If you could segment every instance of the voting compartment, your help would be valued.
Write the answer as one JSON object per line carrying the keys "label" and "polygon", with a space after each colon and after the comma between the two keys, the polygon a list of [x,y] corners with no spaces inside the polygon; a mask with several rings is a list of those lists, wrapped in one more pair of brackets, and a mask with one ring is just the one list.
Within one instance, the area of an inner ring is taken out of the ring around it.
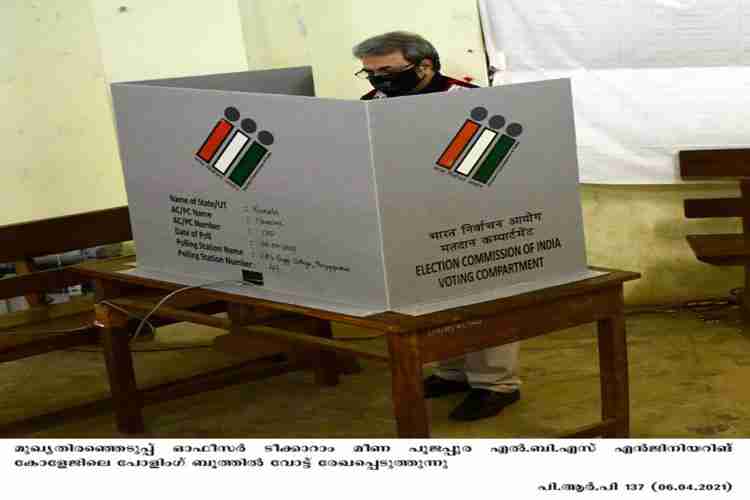
{"label": "voting compartment", "polygon": [[569,80],[559,80],[368,101],[315,98],[311,69],[306,67],[112,84],[112,94],[137,256],[135,274],[192,285],[201,285],[260,298],[359,315],[391,310],[422,313],[528,291],[591,277],[587,270],[578,191],[578,174]]}

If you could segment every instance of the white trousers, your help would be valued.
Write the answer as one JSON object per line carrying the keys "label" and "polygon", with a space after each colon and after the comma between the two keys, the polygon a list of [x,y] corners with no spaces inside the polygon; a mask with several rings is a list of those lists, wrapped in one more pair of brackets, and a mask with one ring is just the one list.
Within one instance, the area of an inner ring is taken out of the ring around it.
{"label": "white trousers", "polygon": [[520,342],[512,343],[468,354],[462,357],[439,362],[434,373],[441,378],[456,381],[468,381],[472,388],[485,389],[501,392],[512,392],[518,389],[521,383],[519,375],[518,364]]}

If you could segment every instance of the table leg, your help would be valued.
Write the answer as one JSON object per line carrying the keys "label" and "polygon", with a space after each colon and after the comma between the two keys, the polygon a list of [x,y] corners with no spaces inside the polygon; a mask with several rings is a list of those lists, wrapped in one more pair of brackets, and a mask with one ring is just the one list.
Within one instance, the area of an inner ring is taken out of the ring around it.
{"label": "table leg", "polygon": [[417,338],[415,334],[388,334],[388,340],[392,378],[392,396],[398,436],[402,438],[428,438],[430,434],[430,425],[426,402],[424,398],[422,375],[422,363],[417,344]]}
{"label": "table leg", "polygon": [[602,420],[615,419],[616,423],[613,431],[606,437],[621,438],[629,438],[629,402],[628,369],[626,335],[624,313],[622,303],[622,288],[620,288],[619,296],[620,304],[618,313],[609,318],[598,321],[598,337],[600,372],[602,415]]}
{"label": "table leg", "polygon": [[230,320],[231,320],[232,326],[230,333],[235,334],[244,334],[241,327],[252,323],[255,318],[253,307],[243,304],[229,303],[227,306],[227,313]]}
{"label": "table leg", "polygon": [[144,425],[141,410],[142,405],[141,396],[137,388],[130,349],[126,315],[104,304],[97,304],[96,309],[96,320],[101,329],[101,337],[118,431],[125,433],[139,433],[144,431]]}
{"label": "table leg", "polygon": [[[316,352],[315,359],[315,380],[317,384],[325,386],[336,386],[339,382],[339,371],[336,353],[331,350],[325,350],[321,349]],[[325,338],[333,338],[331,322],[326,320],[316,319],[314,322],[314,335]]]}

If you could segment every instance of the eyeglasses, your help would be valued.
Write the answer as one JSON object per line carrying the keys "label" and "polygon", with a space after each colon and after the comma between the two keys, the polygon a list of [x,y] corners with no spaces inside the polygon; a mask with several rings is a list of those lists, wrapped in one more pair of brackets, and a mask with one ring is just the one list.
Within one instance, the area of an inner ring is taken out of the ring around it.
{"label": "eyeglasses", "polygon": [[395,75],[401,73],[410,69],[416,65],[410,64],[406,66],[395,70],[380,71],[364,69],[364,68],[358,71],[354,74],[357,78],[363,79],[367,79],[373,76],[386,76]]}

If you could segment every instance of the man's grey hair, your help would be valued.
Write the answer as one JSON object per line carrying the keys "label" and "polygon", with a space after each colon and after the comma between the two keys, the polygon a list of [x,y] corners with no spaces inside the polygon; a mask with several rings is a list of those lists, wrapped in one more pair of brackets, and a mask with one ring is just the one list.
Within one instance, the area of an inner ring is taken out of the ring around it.
{"label": "man's grey hair", "polygon": [[417,64],[424,59],[428,58],[432,60],[435,71],[439,71],[440,67],[439,56],[434,46],[428,41],[417,34],[403,31],[394,31],[375,36],[367,39],[354,46],[352,51],[354,56],[359,59],[367,56],[378,55],[386,55],[397,51],[401,51],[405,59],[413,64]]}

